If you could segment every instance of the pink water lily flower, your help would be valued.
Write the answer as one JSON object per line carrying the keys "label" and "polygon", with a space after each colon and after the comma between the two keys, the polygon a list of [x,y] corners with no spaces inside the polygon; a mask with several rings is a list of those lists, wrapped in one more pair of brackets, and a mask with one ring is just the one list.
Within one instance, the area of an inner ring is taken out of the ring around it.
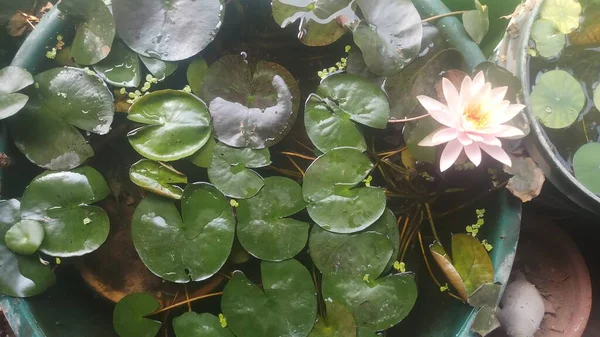
{"label": "pink water lily flower", "polygon": [[511,167],[511,159],[503,149],[499,137],[510,137],[525,136],[519,128],[504,124],[516,116],[526,106],[519,104],[512,104],[507,100],[503,100],[509,87],[502,87],[492,88],[491,83],[486,83],[483,72],[479,72],[472,80],[468,75],[463,79],[459,93],[456,87],[445,77],[442,81],[442,88],[447,104],[442,103],[430,97],[421,95],[417,97],[422,106],[427,110],[429,115],[444,126],[426,137],[418,144],[422,146],[436,146],[447,142],[441,156],[440,163],[441,172],[447,170],[456,161],[463,150],[470,161],[477,167],[482,161],[482,150],[497,160]]}

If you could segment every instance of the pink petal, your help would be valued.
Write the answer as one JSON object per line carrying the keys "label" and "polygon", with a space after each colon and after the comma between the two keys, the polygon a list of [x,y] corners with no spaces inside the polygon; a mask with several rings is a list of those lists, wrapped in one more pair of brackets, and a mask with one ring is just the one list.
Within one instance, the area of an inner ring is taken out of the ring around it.
{"label": "pink petal", "polygon": [[457,130],[453,128],[446,128],[439,131],[433,135],[432,140],[432,142],[436,145],[437,145],[448,142],[452,140],[457,138],[458,134]]}
{"label": "pink petal", "polygon": [[498,87],[491,90],[490,95],[490,103],[495,104],[497,104],[503,101],[509,88],[506,86],[503,87]]}
{"label": "pink petal", "polygon": [[471,98],[471,90],[472,82],[470,77],[469,76],[465,76],[462,82],[460,91],[461,105],[461,110],[464,110],[467,106]]}
{"label": "pink petal", "polygon": [[459,156],[462,151],[463,147],[459,141],[456,139],[449,142],[444,149],[441,156],[440,161],[440,169],[442,172],[446,170],[453,165]]}
{"label": "pink petal", "polygon": [[523,131],[515,127],[508,125],[500,125],[496,127],[491,129],[490,128],[490,132],[485,131],[487,130],[482,130],[481,132],[491,136],[506,138],[515,137],[520,137],[524,136],[524,135]]}
{"label": "pink petal", "polygon": [[482,156],[481,151],[479,145],[476,143],[464,147],[465,151],[466,154],[469,159],[475,166],[479,166],[480,162],[481,164]]}
{"label": "pink petal", "polygon": [[427,111],[435,110],[439,110],[442,111],[447,109],[446,105],[430,97],[424,95],[420,95],[416,97],[416,98]]}
{"label": "pink petal", "polygon": [[483,71],[480,71],[474,78],[472,81],[471,91],[471,95],[474,95],[478,93],[483,87],[485,83],[485,79],[484,76]]}
{"label": "pink petal", "polygon": [[449,127],[454,127],[456,118],[453,116],[452,111],[449,111],[448,107],[440,102],[434,99],[420,94],[417,98],[421,104],[428,112],[431,116],[433,118],[440,123]]}
{"label": "pink petal", "polygon": [[482,135],[483,137],[483,143],[488,144],[486,145],[501,147],[502,145],[501,141],[497,138],[493,136],[487,135]]}
{"label": "pink petal", "polygon": [[434,135],[439,131],[436,130],[428,135],[422,140],[418,143],[419,146],[430,147],[435,146],[440,144],[434,144],[432,140]]}
{"label": "pink petal", "polygon": [[455,87],[450,80],[444,77],[442,81],[443,92],[447,102],[449,108],[452,113],[457,114],[462,113],[460,106],[460,97],[458,92]]}
{"label": "pink petal", "polygon": [[462,145],[465,146],[472,144],[473,144],[473,140],[466,134],[462,132],[460,132],[457,138]]}
{"label": "pink petal", "polygon": [[466,134],[468,135],[467,136],[475,142],[483,142],[484,139],[483,136],[477,133],[474,133],[470,132]]}
{"label": "pink petal", "polygon": [[506,152],[500,147],[492,146],[482,143],[478,145],[481,147],[482,151],[483,150],[487,153],[493,158],[502,163],[510,167],[512,163],[510,158]]}
{"label": "pink petal", "polygon": [[497,117],[496,122],[498,124],[502,124],[512,119],[523,110],[526,106],[521,104],[511,104],[506,108],[505,112]]}

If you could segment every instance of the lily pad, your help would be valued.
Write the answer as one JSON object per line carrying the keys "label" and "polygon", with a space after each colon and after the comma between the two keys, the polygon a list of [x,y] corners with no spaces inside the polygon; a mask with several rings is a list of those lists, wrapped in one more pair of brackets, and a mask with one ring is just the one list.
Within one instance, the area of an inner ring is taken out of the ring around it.
{"label": "lily pad", "polygon": [[107,239],[110,227],[108,216],[104,210],[97,206],[89,205],[107,197],[110,191],[106,182],[100,173],[91,167],[85,166],[71,171],[45,172],[33,179],[23,194],[21,206],[21,215],[23,220],[35,220],[43,225],[45,232],[45,237],[39,250],[47,255],[63,257],[81,256],[96,250]]}
{"label": "lily pad", "polygon": [[150,194],[139,204],[134,213],[132,221],[132,236],[134,245],[141,259],[151,272],[171,282],[184,283],[204,280],[217,273],[226,261],[232,248],[235,231],[235,222],[232,210],[225,196],[213,186],[205,183],[195,183],[187,186],[184,191],[181,204],[181,215],[175,204],[170,200]]}
{"label": "lily pad", "polygon": [[299,184],[288,178],[275,176],[264,179],[264,186],[257,195],[245,200],[240,200],[236,211],[238,222],[237,233],[239,241],[248,252],[259,259],[270,261],[280,261],[295,257],[304,247],[308,239],[309,224],[288,217],[304,209],[306,205],[302,197],[302,191]]}
{"label": "lily pad", "polygon": [[351,0],[276,0],[272,1],[273,16],[278,25],[284,28],[300,19],[299,33],[298,37],[301,42],[309,46],[323,46],[328,45],[336,41],[347,32],[345,28],[338,23],[337,17],[355,17]]}
{"label": "lily pad", "polygon": [[349,278],[343,275],[324,275],[322,284],[323,298],[329,298],[343,304],[352,312],[358,326],[364,326],[375,331],[387,329],[402,321],[412,309],[417,299],[417,289],[413,274],[408,273],[394,274],[376,279],[371,275],[372,279],[365,281],[362,276]]}
{"label": "lily pad", "polygon": [[214,138],[210,137],[206,144],[197,152],[188,158],[195,165],[200,167],[207,168],[211,166],[214,150],[217,144]]}
{"label": "lily pad", "polygon": [[352,313],[343,305],[336,302],[325,300],[327,319],[320,317],[314,326],[308,337],[357,337],[357,327]]}
{"label": "lily pad", "polygon": [[494,276],[494,271],[492,263],[487,251],[479,241],[471,235],[465,234],[454,234],[452,237],[452,252],[453,264],[464,283],[468,295],[471,296],[478,288],[484,284],[493,282]]}
{"label": "lily pad", "polygon": [[546,19],[555,23],[559,31],[567,35],[579,27],[580,17],[582,10],[581,4],[577,1],[573,0],[548,0],[543,3],[540,15],[541,19]]}
{"label": "lily pad", "polygon": [[113,326],[115,330],[120,337],[155,337],[158,333],[162,324],[158,321],[143,317],[161,308],[160,303],[151,295],[147,293],[133,293],[125,296],[116,304],[113,313]]}
{"label": "lily pad", "polygon": [[240,55],[228,55],[212,64],[202,82],[200,95],[209,105],[210,112],[213,119],[213,128],[217,139],[230,146],[258,149],[272,146],[284,138],[291,128],[296,118],[299,107],[300,93],[296,82],[292,75],[283,67],[275,63],[260,61],[252,68],[248,65],[246,60]]}
{"label": "lily pad", "polygon": [[160,81],[164,80],[168,76],[174,73],[178,66],[177,62],[164,61],[156,58],[139,55],[139,57],[142,62],[154,77],[155,77]]}
{"label": "lily pad", "polygon": [[564,70],[553,70],[543,74],[537,82],[531,94],[531,108],[533,113],[544,126],[554,129],[559,129],[568,127],[576,121],[586,102],[586,98],[582,86],[574,77]]}
{"label": "lily pad", "polygon": [[135,150],[146,158],[159,161],[174,161],[191,155],[202,148],[211,136],[210,116],[204,102],[195,96],[179,90],[159,90],[144,96],[135,102],[129,109],[128,119],[146,125],[131,131],[128,135],[129,141]]}
{"label": "lily pad", "polygon": [[31,255],[37,251],[44,238],[44,227],[39,222],[31,220],[22,220],[13,225],[6,233],[4,239],[6,247],[19,254],[26,255]]}
{"label": "lily pad", "polygon": [[30,161],[44,168],[55,170],[71,169],[80,165],[87,159],[93,156],[93,150],[77,128],[93,133],[103,135],[109,132],[114,115],[113,98],[109,90],[99,77],[87,74],[84,70],[75,68],[55,68],[36,75],[34,80],[40,86],[34,92],[29,103],[24,110],[8,121],[12,137],[17,147]]}
{"label": "lily pad", "polygon": [[127,87],[134,88],[139,86],[141,78],[140,64],[138,56],[120,41],[115,41],[112,46],[112,49],[109,55],[103,60],[94,66],[94,69],[100,77],[110,84],[119,87]]}
{"label": "lily pad", "polygon": [[109,55],[115,34],[115,22],[112,14],[105,2],[101,0],[72,0],[70,1],[64,1],[58,4],[59,9],[69,17],[74,19],[78,22],[76,35],[71,46],[71,56],[77,64],[86,65],[91,65],[97,63],[105,58]]}
{"label": "lily pad", "polygon": [[129,176],[132,182],[145,189],[160,195],[173,199],[181,199],[183,192],[182,188],[172,184],[183,184],[187,183],[187,178],[183,173],[179,172],[170,166],[162,163],[145,159],[142,159],[131,166],[129,173]]}
{"label": "lily pad", "polygon": [[600,156],[600,143],[591,142],[584,145],[578,149],[573,158],[573,166],[576,179],[584,185],[589,190],[593,193],[600,194],[600,179],[598,179],[600,172],[600,164],[599,160]]}
{"label": "lily pad", "polygon": [[596,109],[600,110],[600,84],[595,88],[594,92],[594,96],[593,98]]}
{"label": "lily pad", "polygon": [[204,78],[208,72],[209,67],[207,62],[203,57],[199,57],[192,61],[189,66],[187,70],[186,75],[188,83],[194,94],[200,95],[201,91],[201,86],[204,80]]}
{"label": "lily pad", "polygon": [[12,116],[22,109],[26,104],[29,98],[28,96],[20,93],[15,93],[18,91],[32,84],[33,82],[33,78],[30,73],[25,70],[18,67],[8,66],[0,70],[0,120]]}
{"label": "lily pad", "polygon": [[475,6],[476,9],[463,13],[462,18],[463,24],[465,29],[471,38],[479,45],[488,32],[490,24],[489,15],[488,11],[487,6],[482,5],[478,0],[474,0]]}
{"label": "lily pad", "polygon": [[130,48],[142,56],[157,58],[164,61],[177,61],[189,58],[201,51],[213,40],[220,28],[225,6],[218,0],[167,0],[113,0],[112,4],[118,34]]}
{"label": "lily pad", "polygon": [[194,312],[187,312],[173,319],[173,327],[176,337],[235,337],[235,335],[231,332],[229,328],[223,328],[220,323],[219,318],[211,314],[207,313],[198,314]]}
{"label": "lily pad", "polygon": [[398,227],[397,220],[392,211],[388,208],[380,218],[371,226],[366,230],[371,231],[383,234],[389,239],[391,243],[393,248],[393,252],[384,271],[388,271],[393,267],[394,263],[398,257],[400,242],[399,237],[400,235]]}
{"label": "lily pad", "polygon": [[316,159],[306,171],[303,187],[303,197],[308,204],[307,209],[310,216],[319,226],[326,230],[339,233],[352,233],[360,231],[368,227],[380,218],[384,212],[386,203],[386,197],[383,189],[372,187],[357,187],[369,174],[373,168],[371,161],[358,150],[351,148],[339,148],[330,151]]}
{"label": "lily pad", "polygon": [[34,296],[42,293],[55,283],[55,276],[50,267],[42,264],[37,257],[33,257],[18,255],[7,248],[4,240],[6,232],[16,223],[21,220],[19,212],[20,204],[18,200],[14,199],[0,201],[0,293],[14,297],[25,297]]}
{"label": "lily pad", "polygon": [[237,337],[269,337],[292,336],[307,336],[313,327],[317,311],[317,300],[315,287],[310,274],[306,268],[296,260],[292,259],[281,262],[261,262],[262,289],[255,285],[241,271],[236,271],[225,287],[221,302],[221,307],[231,329]]}
{"label": "lily pad", "polygon": [[357,0],[358,6],[366,19],[352,28],[354,41],[361,50],[366,64],[373,73],[382,76],[389,76],[399,72],[417,57],[420,50],[423,33],[421,18],[411,0]]}
{"label": "lily pad", "polygon": [[233,148],[221,143],[217,143],[213,151],[212,161],[208,171],[209,180],[220,190],[226,195],[233,198],[244,199],[249,198],[257,194],[264,185],[264,180],[260,175],[251,169],[263,167],[267,166],[271,163],[270,158],[270,154],[268,149],[255,150],[247,148]]}
{"label": "lily pad", "polygon": [[566,44],[566,36],[558,30],[558,28],[552,21],[541,19],[534,21],[531,31],[531,38],[535,43],[536,49],[540,56],[547,58],[553,58],[559,56]]}

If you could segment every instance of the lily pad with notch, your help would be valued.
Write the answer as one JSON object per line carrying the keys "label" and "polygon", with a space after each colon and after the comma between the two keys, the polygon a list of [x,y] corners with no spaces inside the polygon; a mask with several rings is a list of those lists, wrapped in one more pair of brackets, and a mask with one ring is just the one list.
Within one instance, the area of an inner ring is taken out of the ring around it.
{"label": "lily pad with notch", "polygon": [[32,220],[23,220],[14,224],[6,233],[4,239],[6,247],[16,253],[23,255],[31,255],[37,251],[43,241],[45,233],[44,228],[39,222]]}
{"label": "lily pad with notch", "polygon": [[110,54],[103,60],[98,63],[93,67],[100,77],[113,86],[134,88],[139,86],[141,78],[141,72],[139,59],[137,54],[131,50],[120,41],[116,40],[113,44]]}
{"label": "lily pad with notch", "polygon": [[25,106],[29,99],[28,95],[16,92],[27,87],[34,82],[31,74],[27,71],[18,67],[11,66],[0,69],[0,120],[11,116],[17,113]]}
{"label": "lily pad with notch", "polygon": [[5,238],[6,232],[16,223],[21,221],[20,212],[20,203],[17,199],[0,200],[0,293],[14,297],[25,297],[34,296],[42,293],[55,283],[55,276],[50,266],[43,265],[37,257],[20,255],[15,253],[6,247]]}
{"label": "lily pad with notch", "polygon": [[127,0],[113,0],[112,3],[114,16],[118,34],[129,47],[142,56],[157,58],[164,61],[180,61],[194,56],[206,47],[215,37],[221,26],[225,8],[220,0]]}
{"label": "lily pad with notch", "polygon": [[302,197],[302,191],[300,185],[289,178],[274,176],[265,179],[263,188],[254,196],[245,200],[240,200],[236,211],[238,222],[237,233],[240,243],[250,254],[262,260],[271,261],[280,261],[292,258],[304,248],[308,239],[309,224],[288,217],[304,209],[306,205]]}
{"label": "lily pad with notch", "polygon": [[203,313],[199,314],[194,312],[187,312],[173,319],[173,327],[176,337],[196,337],[200,336],[205,337],[236,337],[229,328],[221,326],[219,318],[209,313]]}
{"label": "lily pad with notch", "polygon": [[543,3],[539,18],[554,22],[560,32],[564,34],[568,34],[578,28],[580,23],[580,15],[582,11],[581,4],[575,0],[548,0]]}
{"label": "lily pad with notch", "polygon": [[325,300],[327,318],[319,317],[308,337],[342,337],[357,336],[357,327],[352,313],[343,305],[333,301]]}
{"label": "lily pad with notch", "polygon": [[214,151],[217,144],[216,140],[212,137],[210,137],[206,144],[198,151],[188,158],[194,165],[205,168],[210,168]]}
{"label": "lily pad with notch", "polygon": [[93,150],[84,137],[77,128],[96,134],[103,135],[109,132],[113,119],[114,114],[113,97],[109,90],[99,77],[87,74],[84,70],[68,67],[51,69],[34,76],[35,81],[38,85],[26,107],[18,114],[9,120],[9,128],[16,146],[28,159],[38,166],[54,170],[66,170],[74,168],[80,165],[87,159],[93,156]]}
{"label": "lily pad with notch", "polygon": [[160,81],[164,80],[168,76],[172,74],[177,70],[178,64],[177,62],[162,61],[162,60],[152,57],[147,57],[139,54],[139,58],[151,74]]}
{"label": "lily pad with notch", "polygon": [[326,230],[339,233],[352,233],[360,231],[368,227],[378,220],[384,212],[386,204],[386,197],[383,189],[374,187],[357,187],[369,174],[374,167],[368,157],[363,154],[358,150],[351,148],[337,148],[317,158],[306,171],[303,187],[303,198],[308,203],[307,209],[310,216],[319,226]]}
{"label": "lily pad with notch", "polygon": [[147,293],[133,293],[125,296],[116,304],[113,313],[113,326],[115,330],[120,337],[155,337],[161,328],[161,322],[144,317],[160,308],[160,303],[151,295]]}
{"label": "lily pad with notch", "polygon": [[223,194],[212,185],[205,183],[188,184],[184,191],[181,202],[181,213],[172,201],[155,195],[147,195],[145,199],[140,202],[133,215],[132,224],[132,236],[134,245],[141,259],[151,272],[168,281],[179,283],[186,283],[192,281],[202,281],[217,273],[227,260],[231,250],[235,233],[235,220],[229,203]]}
{"label": "lily pad with notch", "polygon": [[244,199],[249,198],[257,194],[265,184],[263,178],[251,168],[258,168],[267,166],[271,163],[269,150],[265,149],[255,150],[247,148],[236,148],[230,147],[222,143],[217,143],[213,151],[212,161],[208,170],[208,176],[210,181],[220,190],[226,195],[233,198]]}
{"label": "lily pad with notch", "polygon": [[549,128],[556,129],[566,128],[576,121],[586,102],[586,98],[581,83],[570,74],[563,70],[552,70],[545,73],[540,77],[531,93],[531,108],[533,113],[540,122],[545,126]]}
{"label": "lily pad with notch", "polygon": [[309,271],[297,260],[292,259],[280,262],[261,262],[262,289],[255,285],[240,271],[236,271],[225,287],[221,301],[221,307],[231,329],[237,337],[268,337],[291,336],[307,336],[313,327],[317,312],[317,300],[315,287]]}
{"label": "lily pad with notch", "polygon": [[531,38],[535,43],[535,47],[540,56],[547,59],[558,57],[566,44],[566,36],[560,32],[554,22],[543,19],[539,19],[534,22],[531,29]]}
{"label": "lily pad with notch", "polygon": [[192,155],[203,147],[211,136],[210,115],[204,102],[195,96],[182,91],[167,89],[153,92],[140,98],[129,108],[128,119],[146,125],[131,131],[127,136],[132,147],[139,153],[149,159],[160,161],[173,161]]}
{"label": "lily pad with notch", "polygon": [[198,57],[191,62],[187,69],[186,74],[187,80],[190,87],[193,93],[200,96],[201,91],[201,87],[205,77],[208,72],[209,67],[207,61],[202,57]]}
{"label": "lily pad with notch", "polygon": [[573,167],[576,179],[593,193],[600,194],[600,180],[598,179],[600,172],[600,143],[592,142],[584,145],[577,150],[573,158]]}
{"label": "lily pad with notch", "polygon": [[260,149],[272,146],[284,138],[291,128],[296,119],[299,107],[300,94],[297,83],[291,74],[283,67],[276,63],[261,61],[251,67],[241,55],[229,55],[223,57],[211,65],[202,82],[200,96],[209,104],[209,108],[213,121],[213,127],[216,138],[220,141],[230,146]]}
{"label": "lily pad with notch", "polygon": [[92,65],[98,63],[109,55],[115,35],[115,22],[112,14],[109,8],[103,0],[71,0],[59,2],[58,8],[69,17],[73,19],[77,22],[77,31],[71,46],[71,56],[77,64],[86,65]]}
{"label": "lily pad with notch", "polygon": [[129,173],[129,176],[132,182],[145,189],[160,195],[173,199],[181,199],[183,193],[183,189],[175,184],[186,184],[188,180],[186,176],[169,165],[146,159],[142,159],[131,166]]}

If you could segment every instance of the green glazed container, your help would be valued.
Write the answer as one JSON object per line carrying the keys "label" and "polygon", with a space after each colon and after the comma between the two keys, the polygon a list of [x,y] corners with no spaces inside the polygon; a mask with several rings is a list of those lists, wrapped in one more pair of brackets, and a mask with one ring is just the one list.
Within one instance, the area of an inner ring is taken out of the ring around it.
{"label": "green glazed container", "polygon": [[[112,311],[113,305],[97,297],[83,282],[76,271],[66,268],[64,272],[58,272],[56,285],[43,294],[35,297],[24,299],[0,296],[0,308],[6,316],[17,337],[112,337],[116,335],[112,327]],[[431,281],[422,277],[421,294],[416,307],[407,319],[389,334],[396,336],[396,330],[410,336],[475,337],[470,331],[470,327],[476,313],[474,309],[446,296],[440,297],[439,289],[431,291],[427,288]],[[491,195],[474,206],[486,208],[486,223],[481,234],[495,247],[490,254],[496,270],[496,281],[506,285],[513,263],[520,230],[521,203],[504,190]],[[55,6],[41,21],[37,27],[28,37],[15,57],[13,64],[29,70],[34,74],[38,71],[37,67],[43,62],[46,48],[51,47],[55,36],[61,32],[67,23]],[[483,55],[476,45],[469,39],[458,19],[447,17],[436,23],[449,40],[463,53],[471,53],[474,67],[478,59],[482,61]],[[442,4],[440,0],[414,0],[415,4],[424,17],[450,12],[448,8]],[[7,139],[6,130],[2,127],[0,131],[0,150],[4,150]]]}

